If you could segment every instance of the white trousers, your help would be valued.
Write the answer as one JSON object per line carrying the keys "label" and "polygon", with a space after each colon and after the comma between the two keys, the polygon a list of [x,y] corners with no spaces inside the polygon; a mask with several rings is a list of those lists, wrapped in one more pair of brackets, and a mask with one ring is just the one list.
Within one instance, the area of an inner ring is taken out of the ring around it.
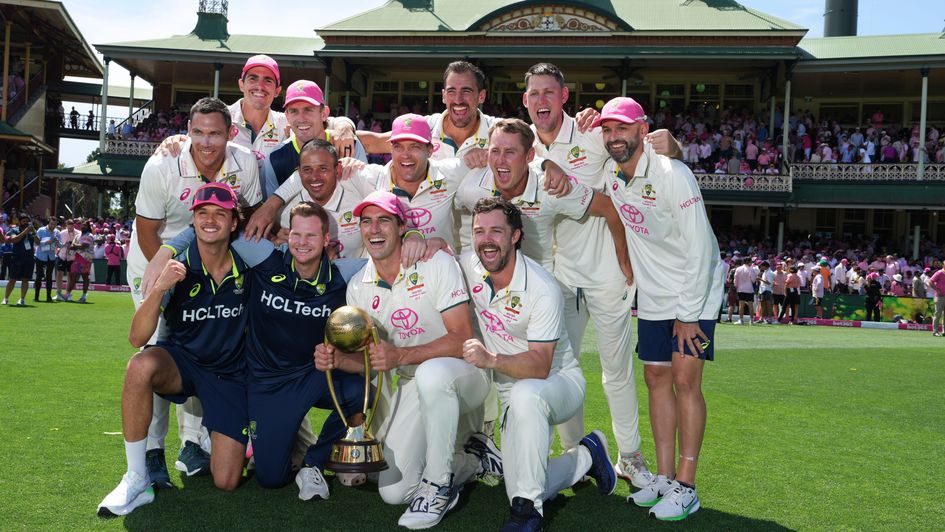
{"label": "white trousers", "polygon": [[584,402],[586,384],[579,367],[555,373],[546,379],[523,379],[515,383],[506,397],[501,393],[504,416],[501,429],[502,439],[504,480],[509,501],[516,497],[522,497],[533,501],[536,509],[541,511],[543,502],[579,481],[590,468],[592,462],[590,454],[583,446],[576,445],[560,456],[549,459],[550,448],[553,437],[552,427],[580,413]]}
{"label": "white trousers", "polygon": [[395,391],[386,386],[380,401],[378,425],[377,437],[383,441],[383,453],[390,468],[379,473],[378,480],[380,496],[387,504],[405,504],[411,500],[422,479],[438,484],[448,483],[452,474],[454,485],[464,484],[473,478],[479,465],[479,459],[465,452],[463,447],[469,437],[482,427],[483,403],[491,386],[490,374],[458,358],[443,357],[428,360],[419,365],[413,379],[401,377]]}
{"label": "white trousers", "polygon": [[[602,371],[602,384],[611,414],[613,432],[618,449],[622,454],[639,450],[641,444],[639,426],[637,393],[633,364],[634,347],[632,334],[631,309],[635,294],[635,287],[628,287],[623,279],[584,287],[570,287],[559,282],[564,298],[566,329],[576,357],[580,359],[581,346],[589,315],[594,322]],[[562,446],[566,449],[576,446],[584,433],[583,410],[578,415],[557,427]],[[578,299],[578,289],[582,295]]]}

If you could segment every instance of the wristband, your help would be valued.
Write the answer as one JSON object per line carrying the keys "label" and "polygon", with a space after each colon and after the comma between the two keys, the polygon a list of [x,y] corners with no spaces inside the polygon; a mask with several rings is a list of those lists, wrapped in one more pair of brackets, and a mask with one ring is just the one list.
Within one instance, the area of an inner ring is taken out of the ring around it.
{"label": "wristband", "polygon": [[167,249],[171,251],[176,256],[180,252],[168,244],[162,244],[160,248],[158,249]]}
{"label": "wristband", "polygon": [[419,235],[422,240],[425,240],[425,237],[421,231],[417,229],[410,229],[403,234],[402,240],[406,240],[407,236],[413,233]]}

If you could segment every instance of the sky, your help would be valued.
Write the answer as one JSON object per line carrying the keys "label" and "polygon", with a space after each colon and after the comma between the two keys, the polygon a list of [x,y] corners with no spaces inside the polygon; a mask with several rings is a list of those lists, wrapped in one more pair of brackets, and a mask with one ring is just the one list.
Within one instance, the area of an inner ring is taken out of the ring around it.
{"label": "sky", "polygon": [[[159,2],[130,2],[126,0],[63,0],[64,5],[90,45],[157,38],[190,33],[196,22],[197,0],[163,0]],[[297,9],[305,11],[286,16],[281,9],[270,10],[271,16],[259,17],[258,0],[229,0],[228,23],[229,33],[246,34],[301,36],[312,35],[315,29],[384,4],[386,0],[348,0],[338,3],[324,1],[300,3]],[[945,0],[899,0],[891,10],[889,0],[860,0],[858,10],[858,35],[928,33],[945,31]],[[823,33],[823,16],[825,0],[741,0],[741,4],[808,28],[807,37],[820,37]],[[84,163],[86,157],[98,144],[90,141],[62,140],[60,161],[68,166]],[[129,86],[131,81],[127,71],[113,64],[110,70],[110,85]],[[109,106],[110,116],[127,115],[127,110]],[[79,112],[86,115],[90,107],[75,105]],[[327,4],[333,9],[318,9]],[[141,86],[141,80],[136,80],[136,86]]]}

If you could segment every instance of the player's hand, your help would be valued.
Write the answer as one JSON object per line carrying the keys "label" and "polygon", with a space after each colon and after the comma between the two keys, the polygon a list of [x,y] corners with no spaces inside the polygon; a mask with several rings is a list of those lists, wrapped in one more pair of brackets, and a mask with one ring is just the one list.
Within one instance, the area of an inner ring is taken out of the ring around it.
{"label": "player's hand", "polygon": [[334,127],[331,136],[331,141],[335,148],[339,158],[354,157],[355,153],[355,132],[346,120],[334,120]]}
{"label": "player's hand", "polygon": [[656,154],[674,158],[681,158],[681,150],[676,140],[672,135],[670,131],[666,129],[658,129],[645,135],[644,140],[649,143]]}
{"label": "player's hand", "polygon": [[173,287],[178,283],[183,280],[186,274],[186,269],[183,263],[172,259],[166,263],[160,275],[154,285],[154,289],[161,293]]}
{"label": "player's hand", "polygon": [[493,354],[486,350],[480,340],[473,338],[465,341],[463,345],[463,359],[468,363],[482,369],[491,369],[495,368],[497,357]]}
{"label": "player's hand", "polygon": [[156,252],[147,266],[141,280],[140,288],[143,299],[147,297],[164,271],[166,266],[173,258],[173,254],[169,249],[162,247]]}
{"label": "player's hand", "polygon": [[[686,356],[695,356],[694,354],[703,352],[702,344],[709,341],[706,334],[700,328],[698,322],[691,323],[687,323],[676,320],[673,327],[673,336],[677,342],[677,349],[680,354]],[[684,346],[688,347],[689,351],[688,353],[684,350]]]}
{"label": "player's hand", "polygon": [[371,368],[377,371],[388,371],[394,369],[400,365],[401,354],[398,348],[387,342],[382,340],[377,343],[369,343],[369,357]]}
{"label": "player's hand", "polygon": [[279,246],[288,242],[289,233],[289,229],[285,228],[280,228],[271,240],[274,246]]}
{"label": "player's hand", "polygon": [[480,148],[475,148],[468,151],[463,157],[464,165],[471,169],[478,168],[484,168],[488,162],[488,154],[487,150]]}
{"label": "player's hand", "polygon": [[414,266],[419,259],[423,258],[427,246],[423,236],[414,231],[407,234],[403,239],[401,252],[402,258],[402,265],[405,269]]}
{"label": "player's hand", "polygon": [[572,188],[570,181],[563,169],[551,160],[547,160],[543,163],[545,176],[544,185],[544,190],[551,195],[559,198],[565,196],[571,192]]}
{"label": "player's hand", "polygon": [[593,108],[589,107],[580,111],[575,117],[576,122],[579,132],[585,133],[592,128],[592,124],[599,116],[599,112]]}
{"label": "player's hand", "polygon": [[352,157],[343,157],[338,160],[342,170],[340,180],[346,180],[350,179],[353,177],[366,166],[364,162]]}
{"label": "player's hand", "polygon": [[249,240],[254,238],[257,242],[266,237],[271,231],[281,205],[281,199],[274,195],[261,206],[255,210],[246,225],[244,233],[244,239]]}
{"label": "player's hand", "polygon": [[437,252],[441,250],[454,257],[454,252],[443,238],[437,237],[431,237],[425,240],[426,249],[421,260],[425,262],[431,259]]}
{"label": "player's hand", "polygon": [[620,260],[619,263],[620,268],[626,279],[628,286],[632,286],[634,281],[633,270],[629,258],[625,258],[624,260]]}
{"label": "player's hand", "polygon": [[330,344],[318,344],[315,349],[314,354],[314,365],[319,371],[336,370],[335,351],[335,347]]}
{"label": "player's hand", "polygon": [[182,150],[182,146],[186,141],[188,137],[185,135],[174,135],[165,139],[156,149],[154,154],[156,155],[160,154],[163,157],[175,157],[179,156]]}

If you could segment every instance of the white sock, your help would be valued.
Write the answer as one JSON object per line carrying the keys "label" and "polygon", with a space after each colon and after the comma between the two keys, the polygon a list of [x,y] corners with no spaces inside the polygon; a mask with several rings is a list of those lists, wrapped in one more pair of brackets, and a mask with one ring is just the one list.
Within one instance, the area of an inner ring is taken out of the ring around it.
{"label": "white sock", "polygon": [[143,478],[148,478],[148,473],[146,465],[147,438],[134,442],[125,441],[125,445],[126,459],[129,471],[133,471]]}

